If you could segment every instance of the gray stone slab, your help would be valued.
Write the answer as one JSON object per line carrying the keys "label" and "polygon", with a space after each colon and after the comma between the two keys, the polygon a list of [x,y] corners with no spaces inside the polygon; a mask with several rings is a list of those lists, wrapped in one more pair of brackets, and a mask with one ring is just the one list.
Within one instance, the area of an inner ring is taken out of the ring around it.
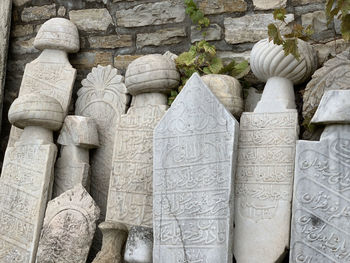
{"label": "gray stone slab", "polygon": [[65,192],[61,195],[48,203],[46,211],[37,254],[36,263],[44,263],[48,262],[63,263],[71,262],[78,263],[85,263],[87,258],[92,240],[96,227],[96,222],[100,214],[99,209],[93,199],[80,183],[73,188]]}
{"label": "gray stone slab", "polygon": [[195,73],[189,80],[170,108],[155,129],[154,134],[153,216],[154,238],[153,260],[160,263],[191,262],[232,262],[233,194],[233,182],[234,176],[238,135],[238,123],[219,101],[201,79],[199,75]]}
{"label": "gray stone slab", "polygon": [[238,151],[238,160],[235,184],[235,217],[234,240],[234,254],[237,262],[248,262],[252,263],[265,262],[276,262],[281,258],[289,244],[290,224],[295,152],[295,145],[298,138],[298,115],[295,109],[288,112],[274,113],[243,113],[240,120],[240,133]]}
{"label": "gray stone slab", "polygon": [[[5,83],[6,71],[7,58],[9,38],[10,33],[11,15],[12,4],[12,0],[2,0],[0,3],[0,113],[2,112],[2,106],[4,87]],[[0,121],[1,121],[1,117],[0,117]]]}

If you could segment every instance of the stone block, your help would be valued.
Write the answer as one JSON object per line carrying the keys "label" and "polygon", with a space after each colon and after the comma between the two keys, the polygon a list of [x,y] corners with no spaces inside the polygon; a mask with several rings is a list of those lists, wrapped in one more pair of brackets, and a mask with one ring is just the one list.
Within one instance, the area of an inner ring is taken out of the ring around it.
{"label": "stone block", "polygon": [[27,25],[14,25],[14,26],[11,31],[11,37],[21,37],[29,35],[31,35],[34,31],[33,25],[29,24],[25,24]]}
{"label": "stone block", "polygon": [[314,30],[315,33],[319,33],[328,29],[327,24],[327,20],[326,15],[324,11],[315,11],[315,12],[304,14],[301,16],[302,26],[306,28],[307,26],[311,25]]}
{"label": "stone block", "polygon": [[298,137],[298,115],[296,110],[289,110],[289,112],[265,113],[243,113],[240,120],[240,133],[238,145],[238,160],[235,184],[235,216],[234,239],[233,245],[235,258],[239,262],[277,262],[282,259],[289,242],[291,210],[293,176],[294,174],[295,146]]}
{"label": "stone block", "polygon": [[169,0],[165,1],[158,2],[152,3],[144,3],[128,9],[116,10],[117,25],[121,27],[136,27],[152,25],[156,25],[172,23],[176,23],[183,22],[185,18],[185,8],[182,1],[174,0]]}
{"label": "stone block", "polygon": [[153,260],[159,263],[192,262],[232,262],[233,194],[233,185],[238,135],[238,123],[203,82],[196,72],[188,81],[154,131],[153,150],[154,161],[153,172],[153,215],[154,237]]}
{"label": "stone block", "polygon": [[82,185],[79,184],[72,189],[65,192],[61,195],[48,203],[46,211],[37,254],[36,263],[54,262],[59,263],[69,262],[80,263],[85,263],[88,255],[92,240],[96,227],[96,223],[100,213],[99,209],[94,201]]}
{"label": "stone block", "polygon": [[33,37],[34,38],[24,39],[15,39],[15,40],[11,42],[10,48],[10,52],[17,55],[21,55],[28,54],[37,53],[38,51],[33,45],[35,38]]}
{"label": "stone block", "polygon": [[179,43],[183,40],[186,35],[186,33],[185,28],[171,28],[167,29],[164,29],[160,30],[150,33],[145,33],[137,34],[136,39],[136,45],[139,49],[145,46],[159,46],[175,44]]}
{"label": "stone block", "polygon": [[132,46],[133,42],[132,41],[132,36],[130,35],[110,35],[108,36],[92,36],[88,37],[88,41],[90,45],[90,48],[100,48],[113,49],[121,47],[127,47]]}
{"label": "stone block", "polygon": [[209,14],[234,13],[232,12],[245,12],[247,9],[247,4],[245,0],[203,0],[199,2],[199,7],[201,11],[202,9],[204,13],[208,15]]}
{"label": "stone block", "polygon": [[[221,38],[222,32],[222,28],[217,24],[211,24],[210,26],[199,31],[197,28],[197,26],[192,26],[191,29],[191,41],[192,43],[203,40],[210,41],[216,40],[220,40]],[[204,36],[203,37],[203,32],[206,35]]]}
{"label": "stone block", "polygon": [[51,18],[56,16],[56,5],[54,4],[50,5],[38,6],[36,6],[25,8],[23,10],[21,14],[21,20],[24,22],[29,22],[39,20],[47,20]]}
{"label": "stone block", "polygon": [[113,62],[113,56],[111,52],[79,52],[79,53],[71,57],[71,62],[74,67],[78,69],[90,69],[99,65],[103,66],[107,66],[112,64]]}
{"label": "stone block", "polygon": [[[231,44],[235,44],[249,42],[256,42],[262,39],[267,37],[267,28],[268,24],[275,22],[272,14],[255,14],[251,15],[246,15],[241,17],[235,18],[228,17],[224,19],[225,33],[225,41]],[[287,14],[285,19],[287,23],[294,21],[294,14]],[[282,27],[282,32],[287,32],[288,30],[286,27]]]}
{"label": "stone block", "polygon": [[77,10],[73,10],[69,12],[69,17],[72,22],[77,26],[79,30],[90,32],[88,31],[106,31],[109,25],[113,24],[113,21],[111,16],[109,12],[106,8],[101,8],[103,9],[89,9]]}
{"label": "stone block", "polygon": [[142,56],[140,55],[119,55],[115,57],[114,58],[114,67],[120,70],[126,70],[129,64],[136,59]]}
{"label": "stone block", "polygon": [[287,0],[253,0],[253,4],[255,9],[258,10],[267,10],[272,9],[285,8],[287,4]]}

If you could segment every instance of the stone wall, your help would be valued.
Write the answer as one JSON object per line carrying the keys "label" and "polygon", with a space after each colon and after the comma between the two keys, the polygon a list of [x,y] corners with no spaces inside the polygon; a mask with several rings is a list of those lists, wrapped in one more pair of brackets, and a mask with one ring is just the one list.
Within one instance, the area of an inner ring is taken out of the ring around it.
{"label": "stone wall", "polygon": [[[75,91],[81,86],[80,82],[95,65],[112,65],[124,72],[128,64],[134,59],[143,54],[156,53],[163,53],[168,50],[177,54],[187,50],[193,42],[202,39],[202,35],[191,22],[185,11],[184,0],[13,0],[13,11],[10,43],[4,101],[1,136],[1,153],[5,150],[10,127],[7,116],[9,107],[17,96],[20,85],[25,64],[33,60],[39,53],[33,46],[33,40],[41,25],[47,20],[53,17],[63,17],[71,19],[78,27],[80,35],[81,48],[80,52],[71,56],[69,61],[79,70],[73,96],[74,101],[76,97]],[[323,0],[196,0],[199,6],[212,22],[207,30],[206,39],[217,47],[218,53],[226,61],[236,58],[249,59],[250,50],[255,42],[266,36],[267,25],[272,21],[272,8],[286,7],[288,12],[288,21],[296,21],[305,25],[312,23],[316,30],[314,45],[317,48],[320,64],[331,54],[346,49],[343,40],[333,41],[339,29],[339,23],[326,25]],[[70,112],[74,112],[72,103]]]}

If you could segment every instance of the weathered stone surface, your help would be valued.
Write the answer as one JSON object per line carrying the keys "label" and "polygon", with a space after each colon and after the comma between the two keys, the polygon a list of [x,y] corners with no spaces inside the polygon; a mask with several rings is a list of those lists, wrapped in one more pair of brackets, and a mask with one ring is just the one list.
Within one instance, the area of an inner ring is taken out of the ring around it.
{"label": "weathered stone surface", "polygon": [[54,4],[51,5],[37,6],[32,7],[24,8],[21,14],[21,20],[24,22],[29,22],[39,20],[46,20],[56,16],[56,5]]}
{"label": "weathered stone surface", "polygon": [[323,67],[319,69],[313,74],[312,79],[307,85],[304,92],[303,97],[303,116],[305,120],[309,121],[312,117],[318,106],[322,96],[326,90],[340,90],[349,89],[350,75],[350,67],[349,52],[345,51],[334,58],[326,62]]}
{"label": "weathered stone surface", "polygon": [[247,7],[247,3],[243,0],[204,0],[199,2],[199,8],[206,14],[216,14],[227,13],[238,12],[242,12],[246,11]]}
{"label": "weathered stone surface", "polygon": [[214,94],[219,100],[226,108],[230,112],[238,119],[239,119],[243,110],[243,99],[242,88],[238,80],[232,77],[227,75],[215,74],[208,74],[210,75],[205,75],[201,77],[203,81],[211,90]]}
{"label": "weathered stone surface", "polygon": [[168,93],[178,85],[180,80],[180,76],[176,68],[174,61],[166,57],[159,54],[151,54],[139,58],[133,61],[129,66],[127,71],[125,75],[125,82],[129,92],[136,95],[137,93],[150,92],[157,92]]}
{"label": "weathered stone surface", "polygon": [[[216,40],[221,40],[222,28],[217,24],[212,24],[208,26],[210,27],[204,28],[202,30],[198,30],[197,27],[198,26],[192,26],[191,29],[191,41],[192,43],[203,40],[209,41]],[[203,34],[204,32],[205,36],[203,36]]]}
{"label": "weathered stone surface", "polygon": [[63,17],[65,16],[66,12],[66,8],[64,6],[60,6],[58,9],[57,14],[58,16]]}
{"label": "weathered stone surface", "polygon": [[349,43],[345,42],[345,40],[343,39],[336,39],[323,44],[314,44],[313,47],[316,52],[318,60],[318,66],[320,67],[328,60],[343,52],[347,49],[349,48]]}
{"label": "weathered stone surface", "polygon": [[71,62],[74,67],[78,69],[87,69],[91,70],[92,67],[97,67],[98,65],[103,66],[107,66],[112,64],[113,62],[113,57],[112,52],[95,52],[91,51],[93,52],[80,52],[76,54],[76,55],[72,57]]}
{"label": "weathered stone surface", "polygon": [[291,1],[294,6],[301,5],[311,4],[316,3],[323,3],[326,1],[324,0],[293,0]]}
{"label": "weathered stone surface", "polygon": [[[6,73],[6,69],[8,49],[9,41],[10,29],[11,19],[12,1],[10,0],[4,0],[0,2],[0,113],[2,113],[2,105],[4,89]],[[0,116],[0,120],[1,122],[1,118]]]}
{"label": "weathered stone surface", "polygon": [[39,52],[38,51],[33,45],[35,38],[33,37],[34,38],[26,39],[17,39],[11,42],[10,50],[12,54],[22,55],[27,54]]}
{"label": "weathered stone surface", "polygon": [[122,27],[137,27],[151,25],[158,25],[162,24],[183,22],[185,18],[185,9],[182,1],[172,0],[167,0],[169,1],[164,1],[152,3],[147,3],[141,4],[129,9],[122,9],[116,11],[117,24]]}
{"label": "weathered stone surface", "polygon": [[185,28],[168,28],[170,29],[165,29],[159,30],[155,32],[149,33],[145,33],[137,34],[136,41],[136,46],[140,48],[141,48],[145,46],[158,46],[176,44],[181,42],[186,35],[186,33]]}
{"label": "weathered stone surface", "polygon": [[[78,92],[78,98],[76,102],[76,107],[75,114],[93,118],[97,124],[100,147],[91,154],[91,187],[90,192],[92,196],[101,210],[100,220],[104,220],[106,212],[107,198],[110,177],[112,169],[112,162],[115,134],[120,116],[125,113],[129,100],[126,88],[123,82],[123,77],[117,73],[119,72],[110,66],[105,67],[99,66],[92,69],[92,72],[82,82],[82,87]],[[100,245],[101,235],[99,231],[97,231],[98,238],[93,245],[95,250]]]}
{"label": "weathered stone surface", "polygon": [[287,4],[287,0],[253,0],[253,4],[255,8],[255,9],[260,10],[267,10],[272,9],[285,8]]}
{"label": "weathered stone surface", "polygon": [[128,232],[126,227],[118,223],[114,222],[104,222],[99,225],[99,229],[103,232],[103,242],[101,251],[97,255],[93,262],[94,263],[123,263],[122,258],[120,252],[122,249],[126,239],[127,239]]}
{"label": "weathered stone surface", "polygon": [[69,12],[69,17],[72,22],[77,26],[79,30],[88,31],[103,31],[107,30],[108,26],[114,23],[111,16],[106,8],[102,8],[104,9],[91,9],[77,10],[73,10]]}
{"label": "weathered stone surface", "polygon": [[306,28],[307,26],[311,25],[315,33],[318,33],[324,31],[328,29],[327,24],[327,20],[326,15],[324,11],[315,11],[315,12],[304,14],[301,17],[302,22],[302,26]]}
{"label": "weathered stone surface", "polygon": [[68,262],[85,263],[87,258],[91,243],[96,227],[96,222],[100,213],[99,209],[94,201],[82,185],[79,184],[72,189],[65,192],[61,195],[48,203],[47,207],[39,244],[36,263],[52,262],[61,263]]}
{"label": "weathered stone surface", "polygon": [[252,87],[251,86],[248,90],[248,94],[247,97],[244,102],[245,102],[244,112],[253,112],[258,102],[260,101],[261,97],[262,94],[258,92],[259,91]]}
{"label": "weathered stone surface", "polygon": [[153,229],[151,228],[140,227],[136,226],[137,227],[131,227],[129,233],[125,249],[124,260],[128,263],[149,263],[153,262],[152,258],[153,240]]}
{"label": "weathered stone surface", "polygon": [[[275,22],[272,14],[255,14],[251,15],[246,15],[242,17],[234,18],[229,17],[224,19],[225,33],[225,39],[227,43],[234,44],[248,42],[256,42],[262,39],[267,37],[267,28],[268,24]],[[287,23],[294,21],[294,14],[287,14],[285,19]],[[288,31],[287,28],[282,26],[282,32]]]}
{"label": "weathered stone surface", "polygon": [[349,258],[349,242],[350,230],[348,222],[349,196],[350,198],[348,177],[349,173],[349,139],[350,133],[349,116],[342,114],[348,120],[339,125],[337,116],[333,119],[323,115],[326,108],[334,107],[336,112],[341,112],[344,108],[340,100],[337,106],[333,103],[339,98],[350,101],[350,90],[341,90],[337,91],[327,91],[323,94],[332,100],[322,98],[319,108],[316,113],[328,123],[319,141],[307,141],[301,140],[297,142],[296,154],[294,188],[292,225],[290,262],[347,262]]}
{"label": "weathered stone surface", "polygon": [[140,55],[119,55],[114,57],[114,67],[120,70],[126,70],[130,63],[136,59],[142,56]]}
{"label": "weathered stone surface", "polygon": [[20,37],[28,35],[30,35],[34,32],[33,25],[27,24],[25,25],[15,25],[12,31],[11,32],[11,37]]}
{"label": "weathered stone surface", "polygon": [[132,36],[130,35],[111,35],[109,36],[90,36],[88,39],[91,48],[110,48],[112,49],[120,47],[125,47],[132,46]]}
{"label": "weathered stone surface", "polygon": [[13,0],[13,4],[16,6],[20,6],[25,4],[26,3],[30,1],[31,0]]}
{"label": "weathered stone surface", "polygon": [[[188,81],[154,131],[154,143],[153,210],[154,239],[153,260],[160,263],[185,262],[232,262],[233,194],[233,177],[236,158],[235,154],[237,145],[238,123],[203,82],[196,72]],[[205,107],[203,101],[207,102]]]}
{"label": "weathered stone surface", "polygon": [[81,184],[89,193],[90,189],[90,176],[89,153],[89,149],[97,148],[99,144],[97,129],[95,121],[92,118],[71,115],[66,117],[64,123],[57,141],[61,145],[61,153],[55,164],[55,174],[53,190],[53,197],[57,197],[64,192],[71,189],[78,184]]}
{"label": "weathered stone surface", "polygon": [[248,61],[249,63],[251,50],[248,51],[242,52],[239,53],[230,51],[217,51],[217,56],[221,58],[225,66],[226,65],[227,65],[234,60],[237,62],[241,62],[244,60]]}
{"label": "weathered stone surface", "polygon": [[289,243],[293,173],[294,173],[295,145],[298,135],[298,115],[296,110],[290,112],[268,113],[243,113],[240,120],[240,136],[238,144],[238,161],[235,185],[235,207],[234,253],[237,262],[275,262],[280,259]]}

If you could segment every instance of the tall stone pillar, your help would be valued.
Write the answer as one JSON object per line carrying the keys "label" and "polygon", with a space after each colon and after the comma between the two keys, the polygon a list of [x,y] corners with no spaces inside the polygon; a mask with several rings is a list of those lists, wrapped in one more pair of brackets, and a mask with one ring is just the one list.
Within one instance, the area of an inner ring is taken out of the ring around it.
{"label": "tall stone pillar", "polygon": [[292,220],[290,262],[294,263],[303,262],[350,262],[350,227],[349,223],[350,209],[350,111],[350,90],[329,90],[324,93],[318,108],[311,121],[315,125],[326,125],[319,141],[307,141],[301,140],[297,142],[296,153],[293,205],[293,216]]}
{"label": "tall stone pillar", "polygon": [[[118,244],[119,250],[114,250],[115,258],[121,258],[120,253],[128,233],[131,229],[125,253],[125,262],[131,262],[148,263],[152,262],[152,239],[144,245],[143,240],[137,239],[137,233],[142,232],[144,236],[152,236],[152,198],[153,156],[152,145],[154,128],[167,110],[167,93],[179,84],[179,76],[174,62],[164,56],[156,54],[144,56],[133,61],[129,66],[126,73],[126,84],[128,91],[132,96],[131,106],[126,114],[122,115],[116,127],[114,153],[112,164],[112,170],[108,195],[106,222],[112,227],[111,232],[116,233],[115,237],[119,242],[111,241]],[[94,262],[108,262],[103,255],[110,253],[108,241],[105,241],[100,253]],[[105,227],[105,232],[110,240],[110,235]],[[103,223],[103,227],[108,225]],[[121,262],[117,260],[113,262]]]}
{"label": "tall stone pillar", "polygon": [[277,46],[265,39],[260,41],[253,47],[251,55],[251,67],[254,74],[261,80],[267,82],[261,98],[253,113],[244,112],[241,117],[238,153],[238,161],[235,185],[234,255],[238,263],[265,263],[280,262],[284,257],[289,245],[291,210],[292,188],[294,170],[295,146],[298,135],[299,127],[294,95],[293,83],[300,83],[306,80],[313,72],[316,66],[314,53],[310,45],[305,42],[299,42],[300,60],[296,60],[292,55],[285,56],[281,46]]}
{"label": "tall stone pillar", "polygon": [[56,18],[45,22],[40,29],[34,43],[35,47],[43,51],[39,58],[26,65],[19,96],[10,107],[9,114],[9,121],[18,128],[24,129],[20,138],[13,146],[7,146],[0,183],[0,263],[17,262],[31,263],[35,261],[40,232],[47,202],[50,197],[53,179],[53,171],[57,148],[53,143],[53,136],[52,131],[57,131],[61,128],[71,96],[71,91],[75,76],[75,70],[70,66],[66,52],[75,52],[79,49],[78,32],[75,26],[69,20]]}
{"label": "tall stone pillar", "polygon": [[230,263],[233,259],[232,243],[233,239],[233,217],[234,209],[233,204],[234,177],[236,161],[236,153],[238,137],[238,123],[219,101],[196,72],[188,81],[154,131],[154,141],[153,214],[154,237],[153,260],[159,263],[170,263],[185,262]]}

